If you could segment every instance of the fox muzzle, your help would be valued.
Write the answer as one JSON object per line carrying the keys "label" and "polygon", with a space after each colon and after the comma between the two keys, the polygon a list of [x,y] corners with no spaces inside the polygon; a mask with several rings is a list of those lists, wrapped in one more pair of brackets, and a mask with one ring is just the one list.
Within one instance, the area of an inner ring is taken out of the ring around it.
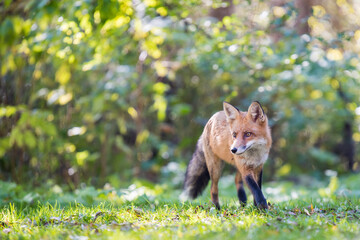
{"label": "fox muzzle", "polygon": [[238,155],[243,153],[249,148],[246,146],[242,146],[237,148],[235,147],[233,147],[230,151],[234,154]]}

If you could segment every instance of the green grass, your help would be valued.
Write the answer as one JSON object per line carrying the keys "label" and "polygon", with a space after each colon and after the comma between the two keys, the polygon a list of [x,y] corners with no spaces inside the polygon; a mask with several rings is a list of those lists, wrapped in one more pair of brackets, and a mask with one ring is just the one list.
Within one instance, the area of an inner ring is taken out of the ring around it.
{"label": "green grass", "polygon": [[[108,186],[104,189],[96,190],[92,188],[84,188],[72,193],[63,192],[58,186],[53,186],[50,190],[36,189],[29,192],[16,185],[2,182],[0,196],[2,200],[2,206],[0,216],[0,239],[7,239],[190,239],[306,239],[360,239],[360,201],[357,186],[353,181],[359,182],[359,176],[355,175],[342,179],[333,178],[328,183],[313,182],[309,185],[300,185],[287,182],[271,183],[265,184],[264,191],[270,204],[270,210],[262,211],[254,207],[250,195],[248,205],[243,208],[239,206],[233,184],[230,184],[230,178],[224,178],[221,183],[220,198],[222,206],[221,211],[217,211],[209,201],[208,189],[199,200],[181,203],[178,199],[180,191],[164,185],[154,185],[142,182],[137,182],[127,189],[117,190]],[[12,189],[11,193],[6,194],[3,189]]]}

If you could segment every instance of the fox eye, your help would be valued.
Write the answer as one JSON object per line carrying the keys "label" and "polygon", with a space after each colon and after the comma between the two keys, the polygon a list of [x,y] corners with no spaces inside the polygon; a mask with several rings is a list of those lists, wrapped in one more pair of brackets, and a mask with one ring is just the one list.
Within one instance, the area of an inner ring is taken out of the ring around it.
{"label": "fox eye", "polygon": [[253,134],[250,132],[246,132],[245,135],[245,137],[249,137]]}
{"label": "fox eye", "polygon": [[237,134],[236,133],[236,132],[233,132],[232,135],[235,139]]}

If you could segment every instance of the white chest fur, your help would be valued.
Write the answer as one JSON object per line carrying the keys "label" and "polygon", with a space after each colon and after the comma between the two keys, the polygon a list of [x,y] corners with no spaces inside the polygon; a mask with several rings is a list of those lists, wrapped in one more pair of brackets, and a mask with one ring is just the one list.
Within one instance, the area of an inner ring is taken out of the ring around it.
{"label": "white chest fur", "polygon": [[240,159],[242,165],[257,167],[264,164],[268,158],[269,150],[266,145],[267,141],[264,139],[260,140],[262,141],[254,142],[250,148],[246,150],[243,154],[239,155],[239,161]]}

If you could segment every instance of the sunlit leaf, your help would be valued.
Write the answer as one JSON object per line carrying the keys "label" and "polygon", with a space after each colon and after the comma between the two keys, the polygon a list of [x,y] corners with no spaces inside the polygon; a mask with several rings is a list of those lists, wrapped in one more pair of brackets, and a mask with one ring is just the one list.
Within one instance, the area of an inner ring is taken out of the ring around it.
{"label": "sunlit leaf", "polygon": [[70,70],[68,65],[64,64],[62,65],[61,65],[59,69],[56,71],[55,78],[61,85],[66,85],[69,81],[71,77],[71,75]]}
{"label": "sunlit leaf", "polygon": [[77,163],[79,166],[83,166],[85,162],[85,161],[88,157],[89,156],[89,152],[87,151],[83,151],[81,152],[77,152],[76,155],[76,159]]}
{"label": "sunlit leaf", "polygon": [[73,97],[72,93],[67,93],[65,94],[60,96],[58,100],[58,101],[60,105],[64,105],[71,101]]}
{"label": "sunlit leaf", "polygon": [[327,50],[327,55],[326,55],[329,60],[338,61],[343,59],[343,55],[341,51],[339,49],[335,49],[331,48]]}
{"label": "sunlit leaf", "polygon": [[137,144],[141,144],[148,139],[148,138],[150,134],[151,133],[147,130],[144,130],[138,134],[136,140]]}

